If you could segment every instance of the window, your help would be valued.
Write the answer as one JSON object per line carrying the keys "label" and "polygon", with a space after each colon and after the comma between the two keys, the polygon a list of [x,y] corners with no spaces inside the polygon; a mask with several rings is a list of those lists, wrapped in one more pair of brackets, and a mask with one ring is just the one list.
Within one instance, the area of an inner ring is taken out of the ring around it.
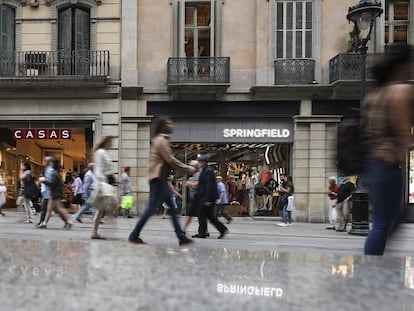
{"label": "window", "polygon": [[276,0],[276,58],[312,58],[312,50],[313,10],[312,1],[282,1]]}
{"label": "window", "polygon": [[180,56],[193,57],[207,57],[214,56],[214,51],[215,45],[214,46],[215,9],[215,0],[205,1],[190,1],[180,0],[180,9],[179,46],[179,52]]}
{"label": "window", "polygon": [[394,1],[387,1],[385,8],[385,44],[386,46],[393,43],[407,44],[408,40],[409,13],[409,0],[398,0]]}
{"label": "window", "polygon": [[15,10],[11,7],[7,5],[0,5],[0,33],[1,37],[0,44],[0,75],[13,75],[14,73],[15,57],[14,53],[15,49]]}
{"label": "window", "polygon": [[90,34],[90,9],[82,7],[70,6],[59,10],[58,19],[58,37],[59,63],[60,65],[59,74],[89,74]]}

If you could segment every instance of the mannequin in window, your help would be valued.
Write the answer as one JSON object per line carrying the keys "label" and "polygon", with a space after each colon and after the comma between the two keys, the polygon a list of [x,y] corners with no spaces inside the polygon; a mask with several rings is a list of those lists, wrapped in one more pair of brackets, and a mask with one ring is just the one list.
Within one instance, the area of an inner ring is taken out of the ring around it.
{"label": "mannequin in window", "polygon": [[271,171],[267,171],[269,177],[270,176],[264,185],[265,192],[264,203],[264,207],[268,210],[272,210],[273,196],[278,186],[278,185],[277,181],[273,178],[273,175]]}

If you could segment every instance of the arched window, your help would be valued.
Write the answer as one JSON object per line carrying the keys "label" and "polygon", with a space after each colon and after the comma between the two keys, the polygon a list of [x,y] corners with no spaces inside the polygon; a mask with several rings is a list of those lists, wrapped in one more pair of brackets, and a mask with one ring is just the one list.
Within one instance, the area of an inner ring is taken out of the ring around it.
{"label": "arched window", "polygon": [[0,76],[10,75],[14,75],[15,59],[15,17],[16,13],[14,8],[4,4],[0,4],[0,33],[1,37],[0,44]]}
{"label": "arched window", "polygon": [[58,11],[58,44],[60,68],[60,74],[89,74],[90,41],[90,9],[85,7],[77,6],[65,6]]}

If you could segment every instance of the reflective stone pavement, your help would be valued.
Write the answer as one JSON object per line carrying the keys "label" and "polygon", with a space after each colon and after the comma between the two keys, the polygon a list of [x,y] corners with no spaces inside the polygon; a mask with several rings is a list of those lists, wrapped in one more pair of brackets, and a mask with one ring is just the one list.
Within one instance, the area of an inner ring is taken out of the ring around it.
{"label": "reflective stone pavement", "polygon": [[[222,242],[216,239],[203,240],[187,247],[178,247],[173,235],[163,230],[156,231],[156,226],[171,230],[170,223],[156,219],[145,233],[152,245],[133,245],[117,238],[105,241],[95,241],[79,238],[89,232],[90,224],[83,224],[71,231],[62,230],[58,219],[53,219],[54,228],[38,230],[23,224],[12,217],[0,219],[0,310],[213,310],[345,310],[414,310],[414,257],[406,256],[365,257],[354,254],[321,252],[309,252],[304,249],[285,251],[266,246],[250,249],[240,244],[231,244],[232,238],[231,234]],[[4,234],[11,229],[20,233],[20,237]],[[243,225],[243,221],[235,220],[234,232]],[[252,226],[265,226],[268,222],[255,222]],[[158,241],[153,235],[164,235],[168,237]],[[114,229],[101,231],[115,235]],[[334,234],[320,230],[321,235]],[[364,239],[355,239],[354,242],[362,243]],[[134,219],[125,226],[133,225]],[[121,227],[117,230],[125,234]]]}

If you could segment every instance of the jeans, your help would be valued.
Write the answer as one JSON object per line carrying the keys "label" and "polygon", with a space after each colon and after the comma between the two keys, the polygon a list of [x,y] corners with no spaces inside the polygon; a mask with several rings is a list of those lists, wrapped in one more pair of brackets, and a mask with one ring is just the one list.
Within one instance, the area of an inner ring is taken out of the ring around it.
{"label": "jeans", "polygon": [[40,217],[39,224],[43,223],[45,220],[47,209],[47,207],[49,199],[43,199],[42,201]]}
{"label": "jeans", "polygon": [[285,204],[283,208],[283,217],[284,223],[286,223],[287,225],[287,223],[291,224],[292,222],[292,211],[287,211],[288,204]]}
{"label": "jeans", "polygon": [[401,222],[402,214],[402,199],[404,180],[403,170],[399,167],[395,166],[391,167],[377,160],[370,159],[367,162],[365,170],[365,176],[367,180],[367,185],[369,189],[370,197],[373,207],[373,226],[366,239],[364,251],[365,255],[383,255],[387,238],[391,235]]}
{"label": "jeans", "polygon": [[[92,208],[91,204],[89,204],[86,200],[82,206],[73,217],[74,219],[79,220],[83,214],[91,208]],[[94,211],[92,214],[94,215]]]}
{"label": "jeans", "polygon": [[166,181],[157,178],[149,181],[149,187],[150,185],[149,201],[148,205],[138,220],[134,228],[129,237],[129,240],[137,239],[140,235],[140,233],[148,219],[154,214],[159,206],[164,202],[166,203],[169,208],[171,214],[171,218],[177,237],[180,241],[186,238],[185,234],[182,229],[179,223],[177,216],[177,209],[173,201],[173,194],[170,187]]}

